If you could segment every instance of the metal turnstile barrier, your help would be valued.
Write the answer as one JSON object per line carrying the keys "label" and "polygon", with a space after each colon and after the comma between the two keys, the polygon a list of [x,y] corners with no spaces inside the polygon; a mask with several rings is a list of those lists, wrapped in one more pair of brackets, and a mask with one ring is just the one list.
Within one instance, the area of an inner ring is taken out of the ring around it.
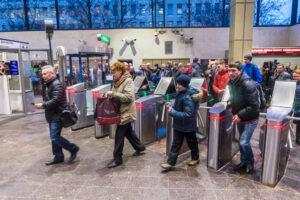
{"label": "metal turnstile barrier", "polygon": [[[106,85],[102,85],[92,90],[93,98],[93,103],[94,111],[96,108],[97,98],[101,96],[101,95],[106,93],[106,92],[111,90],[111,85],[109,84],[104,84]],[[109,135],[110,129],[110,125],[98,125],[97,120],[95,120],[94,123],[95,138],[101,138]]]}
{"label": "metal turnstile barrier", "polygon": [[210,124],[208,140],[207,167],[213,170],[217,170],[224,166],[226,163],[230,162],[237,150],[233,149],[233,140],[234,136],[232,119],[232,115],[231,111],[225,109],[225,105],[221,102],[216,104],[209,110],[210,116],[209,115]]}
{"label": "metal turnstile barrier", "polygon": [[[75,104],[78,110],[78,120],[76,124],[71,127],[72,130],[76,130],[93,125],[94,123],[94,117],[93,112],[89,109],[88,105],[87,100],[92,101],[92,97],[88,98],[87,97],[87,91],[84,86],[84,83],[80,83],[67,87],[67,99],[68,103],[73,104]],[[92,94],[90,91],[88,94],[90,97]]]}
{"label": "metal turnstile barrier", "polygon": [[265,141],[259,143],[264,144],[260,147],[262,151],[262,155],[263,161],[262,166],[261,183],[268,186],[275,187],[280,180],[283,176],[286,168],[289,155],[290,148],[289,141],[290,135],[289,130],[289,124],[290,122],[289,117],[292,113],[292,111],[295,95],[296,85],[296,81],[276,81],[273,92],[271,106],[267,111],[266,122],[261,129],[264,131],[264,135],[259,137]]}
{"label": "metal turnstile barrier", "polygon": [[158,111],[157,105],[157,101],[163,100],[163,96],[157,95],[151,95],[149,96],[145,96],[135,101],[136,105],[137,115],[137,119],[134,124],[134,128],[136,135],[140,140],[143,144],[148,144],[157,140],[157,124],[158,116],[157,109]]}

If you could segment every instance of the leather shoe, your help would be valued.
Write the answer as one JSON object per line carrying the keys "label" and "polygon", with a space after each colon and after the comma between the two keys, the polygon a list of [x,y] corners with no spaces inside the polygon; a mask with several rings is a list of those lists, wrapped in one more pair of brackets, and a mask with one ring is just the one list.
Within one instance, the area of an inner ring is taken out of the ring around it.
{"label": "leather shoe", "polygon": [[247,165],[246,172],[247,174],[251,174],[254,170],[254,162],[249,162]]}
{"label": "leather shoe", "polygon": [[76,158],[78,152],[80,148],[78,147],[77,146],[75,150],[71,152],[71,155],[69,159],[68,163],[72,163]]}
{"label": "leather shoe", "polygon": [[119,162],[115,160],[114,160],[109,164],[106,166],[109,168],[113,168],[118,166],[122,164],[122,160],[121,163],[119,160]]}
{"label": "leather shoe", "polygon": [[133,153],[133,156],[137,156],[141,155],[142,152],[146,150],[146,148],[144,146],[143,149],[137,151]]}
{"label": "leather shoe", "polygon": [[247,168],[247,164],[240,164],[242,163],[239,164],[235,166],[234,166],[233,170],[235,171],[239,171],[243,170]]}
{"label": "leather shoe", "polygon": [[64,160],[62,159],[60,160],[54,159],[52,160],[51,160],[45,163],[46,166],[52,165],[64,162]]}

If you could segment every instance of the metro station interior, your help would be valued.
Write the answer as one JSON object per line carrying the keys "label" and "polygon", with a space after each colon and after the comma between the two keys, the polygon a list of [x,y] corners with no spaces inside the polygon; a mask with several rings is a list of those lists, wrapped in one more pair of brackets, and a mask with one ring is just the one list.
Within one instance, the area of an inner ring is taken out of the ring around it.
{"label": "metro station interior", "polygon": [[[32,199],[113,200],[149,199],[154,200],[194,200],[277,199],[300,200],[300,0],[13,0],[0,0],[0,200]],[[66,110],[75,113],[77,119],[67,125],[62,116]],[[175,151],[179,136],[183,138],[180,150]],[[110,107],[100,106],[103,99],[109,101]],[[60,86],[60,97],[55,89],[54,82]],[[124,127],[130,128],[123,134]],[[116,111],[117,116],[110,115]]]}

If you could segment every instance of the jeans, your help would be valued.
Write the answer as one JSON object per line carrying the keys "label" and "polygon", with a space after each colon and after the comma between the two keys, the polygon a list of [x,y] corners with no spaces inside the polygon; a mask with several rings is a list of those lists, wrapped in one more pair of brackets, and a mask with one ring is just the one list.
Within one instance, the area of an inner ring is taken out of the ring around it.
{"label": "jeans", "polygon": [[189,148],[191,151],[191,156],[192,160],[197,160],[199,159],[199,155],[198,142],[196,136],[196,132],[184,132],[178,131],[174,129],[174,136],[173,143],[171,149],[169,153],[169,157],[168,158],[167,163],[171,165],[175,165],[180,151],[182,145],[185,137]]}
{"label": "jeans", "polygon": [[255,120],[243,122],[238,123],[237,126],[240,136],[239,140],[239,144],[241,156],[240,160],[241,164],[245,164],[249,163],[254,162],[254,158],[250,142],[251,138],[256,127],[258,123],[258,119],[255,119]]}
{"label": "jeans", "polygon": [[71,152],[72,152],[78,148],[76,145],[71,143],[66,139],[61,136],[62,124],[61,120],[57,122],[51,122],[49,123],[50,133],[50,137],[52,144],[52,149],[53,155],[56,157],[53,159],[58,160],[62,160],[64,159],[64,155],[62,149],[63,148]]}

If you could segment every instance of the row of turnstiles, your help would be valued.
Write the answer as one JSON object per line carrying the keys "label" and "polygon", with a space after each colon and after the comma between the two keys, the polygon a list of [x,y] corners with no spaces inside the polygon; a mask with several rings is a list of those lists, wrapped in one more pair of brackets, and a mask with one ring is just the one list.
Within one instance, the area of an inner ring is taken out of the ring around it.
{"label": "row of turnstiles", "polygon": [[[289,117],[292,116],[296,85],[296,81],[276,81],[273,92],[271,106],[268,108],[265,121],[260,129],[260,148],[263,161],[262,165],[261,180],[262,184],[275,187],[284,174],[289,156],[290,146],[290,126],[292,122]],[[148,144],[158,140],[163,137],[167,137],[166,154],[170,152],[173,140],[173,118],[168,115],[166,103],[173,101],[176,91],[174,78],[170,77],[163,77],[156,88],[154,89],[148,85],[148,91],[141,91],[141,87],[147,83],[146,77],[140,76],[135,79],[134,83],[136,95],[136,101],[137,119],[133,125],[135,133],[142,143]],[[198,117],[198,131],[208,136],[207,168],[213,170],[219,170],[230,162],[239,149],[238,140],[235,126],[232,122],[232,116],[231,111],[226,109],[226,105],[230,97],[229,92],[229,88],[226,89],[221,102],[217,103],[209,109],[205,108],[207,101],[200,102]],[[98,125],[94,118],[94,110],[96,106],[97,97],[112,89],[110,84],[103,85],[91,90],[85,89],[84,83],[80,83],[67,88],[67,99],[69,103],[75,103],[78,109],[78,122],[71,129],[74,130],[94,125],[95,137],[100,138],[107,136],[114,137],[117,125]],[[200,90],[204,82],[204,78],[192,78],[190,86]],[[188,152],[188,147],[184,143],[181,152]]]}

